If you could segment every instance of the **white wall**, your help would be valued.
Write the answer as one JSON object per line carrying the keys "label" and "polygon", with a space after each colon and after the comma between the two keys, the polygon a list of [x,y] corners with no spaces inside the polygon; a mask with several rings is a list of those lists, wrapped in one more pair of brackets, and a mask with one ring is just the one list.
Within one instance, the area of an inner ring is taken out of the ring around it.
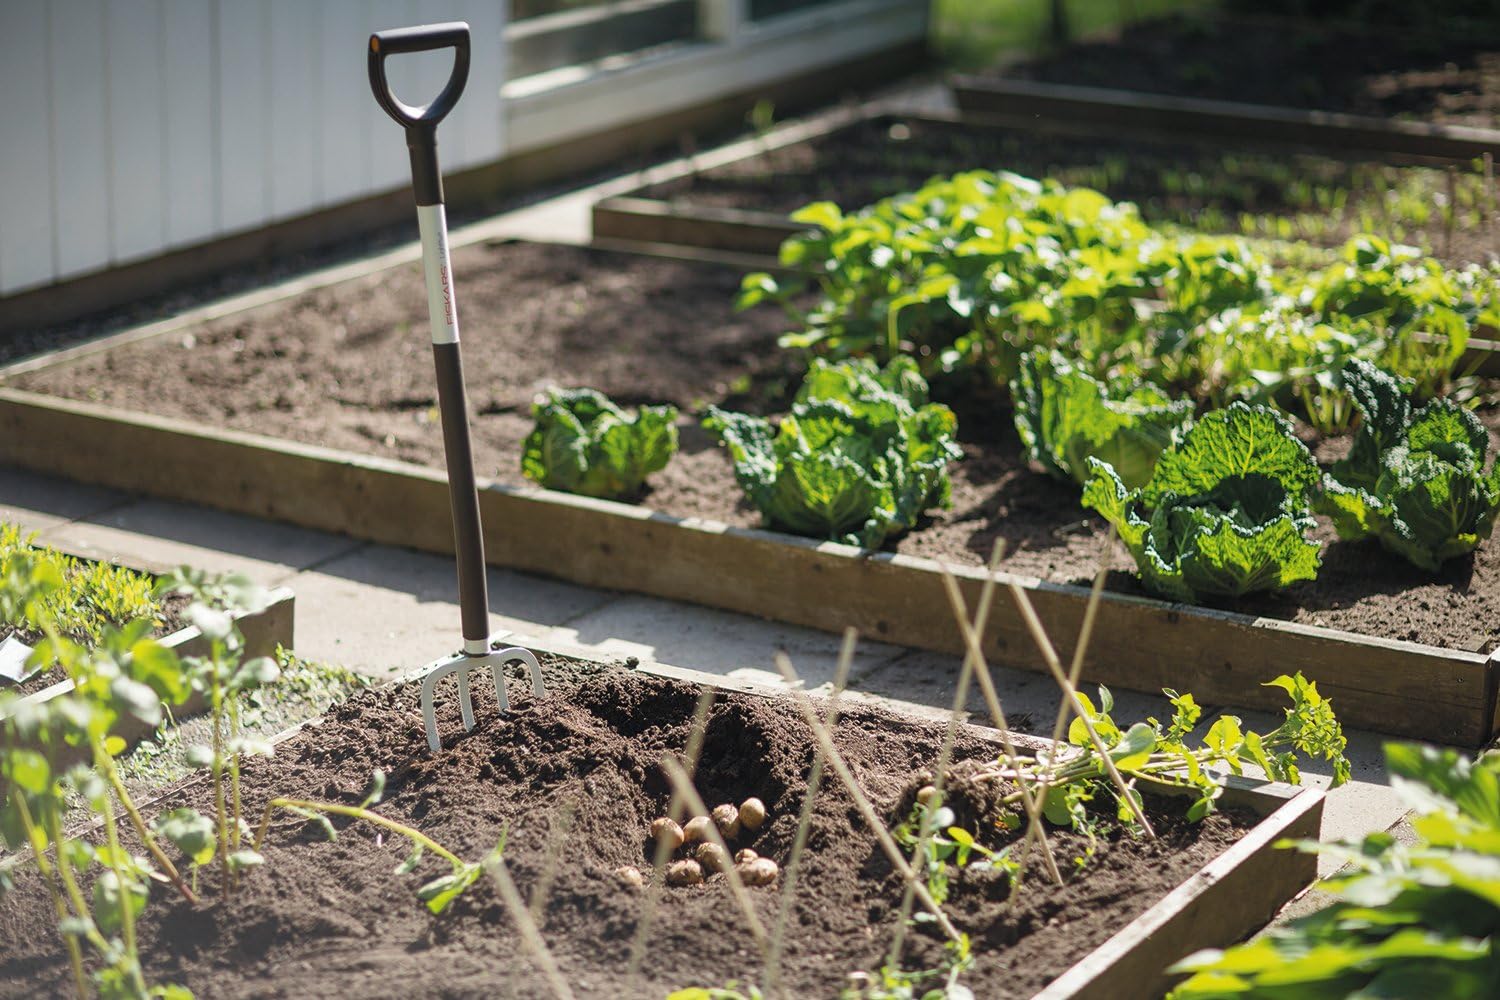
{"label": "white wall", "polygon": [[[244,231],[410,183],[403,133],[373,102],[366,73],[366,41],[371,30],[455,19],[467,20],[473,29],[472,62],[465,97],[439,131],[441,162],[449,170],[495,161],[505,150],[500,102],[506,0],[0,0],[0,296]],[[388,63],[392,85],[408,103],[422,103],[440,91],[452,59],[448,53],[393,56]]]}

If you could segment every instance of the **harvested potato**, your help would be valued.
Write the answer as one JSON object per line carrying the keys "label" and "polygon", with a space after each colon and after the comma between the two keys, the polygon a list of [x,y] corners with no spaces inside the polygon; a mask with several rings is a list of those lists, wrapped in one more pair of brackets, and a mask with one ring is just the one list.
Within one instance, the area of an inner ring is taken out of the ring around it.
{"label": "harvested potato", "polygon": [[669,850],[675,852],[685,842],[685,835],[682,827],[673,820],[667,817],[660,817],[652,822],[650,829],[651,838],[655,841],[665,839]]}
{"label": "harvested potato", "polygon": [[757,859],[759,856],[753,849],[745,848],[737,852],[735,856],[735,862],[737,865],[749,863]]}
{"label": "harvested potato", "polygon": [[707,833],[713,824],[709,816],[699,816],[691,818],[683,828],[686,843],[700,842],[707,839]]}
{"label": "harvested potato", "polygon": [[672,862],[666,869],[666,879],[669,885],[676,886],[688,886],[701,884],[704,878],[702,869],[698,862],[690,859]]}
{"label": "harvested potato", "polygon": [[731,804],[722,804],[712,809],[711,818],[724,840],[731,840],[738,836],[740,829],[739,811]]}
{"label": "harvested potato", "polygon": [[745,863],[736,865],[736,872],[745,884],[751,886],[763,886],[772,884],[779,875],[779,867],[774,860],[761,857]]}
{"label": "harvested potato", "polygon": [[711,842],[704,842],[699,845],[693,855],[705,872],[721,872],[731,866],[728,851],[719,845]]}
{"label": "harvested potato", "polygon": [[645,885],[644,875],[634,866],[621,866],[615,870],[615,874],[622,885],[628,888],[639,888]]}
{"label": "harvested potato", "polygon": [[740,806],[738,812],[738,818],[741,826],[750,831],[756,830],[764,823],[767,814],[765,805],[760,799],[752,797],[745,800]]}

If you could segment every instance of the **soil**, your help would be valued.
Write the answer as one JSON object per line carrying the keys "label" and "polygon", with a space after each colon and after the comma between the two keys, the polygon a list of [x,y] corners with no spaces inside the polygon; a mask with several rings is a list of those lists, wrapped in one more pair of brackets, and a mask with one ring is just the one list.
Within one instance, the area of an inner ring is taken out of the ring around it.
{"label": "soil", "polygon": [[1280,20],[1179,14],[1133,24],[1109,40],[1071,44],[1044,57],[1000,69],[997,75],[1054,82],[1490,128],[1500,127],[1500,41],[1494,30],[1465,34],[1344,24],[1318,24]]}
{"label": "soil", "polygon": [[[185,611],[191,599],[187,595],[173,594],[158,600],[160,623],[151,633],[152,637],[159,638],[169,635],[187,626]],[[32,694],[58,682],[62,677],[49,667],[17,685],[0,680],[0,693]],[[43,639],[42,634],[0,623],[0,642],[13,635],[21,642],[34,646]]]}
{"label": "soil", "polygon": [[[976,168],[1003,170],[1101,190],[1115,200],[1135,202],[1149,222],[1191,226],[1194,230],[1295,238],[1323,246],[1338,246],[1357,233],[1373,228],[1396,241],[1418,245],[1449,263],[1483,262],[1500,254],[1500,237],[1484,219],[1487,203],[1482,172],[1466,168],[1454,175],[1454,194],[1461,207],[1451,232],[1432,205],[1447,194],[1449,179],[1443,170],[1313,154],[1270,153],[1187,142],[1129,141],[1044,132],[961,126],[936,121],[885,117],[861,121],[826,135],[672,181],[647,186],[635,194],[685,207],[730,208],[788,214],[814,200],[830,200],[849,211],[918,187],[933,177]],[[1248,230],[1241,217],[1257,217]]]}
{"label": "soil", "polygon": [[[759,978],[761,962],[721,876],[695,887],[665,888],[653,915],[641,981],[626,979],[629,953],[648,895],[619,885],[613,872],[626,864],[650,871],[647,829],[670,798],[659,760],[685,746],[698,695],[693,685],[596,666],[587,675],[550,660],[553,689],[541,703],[512,683],[513,713],[499,720],[479,686],[477,728],[460,738],[453,692],[439,693],[447,746],[435,756],[427,753],[415,687],[363,692],[244,772],[247,815],[256,816],[272,794],[356,803],[376,767],[388,774],[381,814],[420,829],[467,860],[483,858],[505,831],[505,860],[525,899],[537,900],[542,932],[566,980],[579,996],[661,997],[674,988]],[[417,901],[415,888],[445,871],[430,855],[412,875],[392,875],[408,845],[368,824],[335,819],[340,837],[329,843],[315,825],[283,813],[271,824],[264,859],[228,902],[203,878],[209,901],[193,909],[159,885],[138,926],[148,981],[181,983],[200,996],[547,996],[489,879],[483,879],[436,918]],[[1159,841],[1147,842],[1108,824],[1089,863],[1053,890],[1034,867],[1014,894],[998,876],[958,875],[945,908],[956,925],[973,935],[977,967],[963,980],[981,997],[1027,997],[1235,842],[1253,819],[1225,812],[1193,825],[1183,815],[1188,800],[1150,800]],[[833,997],[850,971],[879,969],[898,923],[901,885],[842,787],[830,777],[820,789],[787,929],[783,981],[790,996]],[[815,743],[789,701],[721,693],[709,715],[695,785],[710,804],[759,796],[769,809],[765,826],[735,842],[786,865]],[[860,706],[842,716],[835,740],[886,823],[902,821],[922,780],[911,762],[934,759],[942,728]],[[0,911],[0,997],[31,997],[63,991],[67,968],[44,891],[28,871]],[[971,779],[956,785],[957,814],[986,846],[999,847],[1015,838],[997,828],[996,789]],[[903,966],[928,969],[941,961],[941,941],[927,924],[907,933]],[[200,781],[159,804],[211,809],[211,789]],[[1082,836],[1053,829],[1049,837],[1059,858],[1082,856],[1090,846]],[[764,925],[775,925],[777,888],[751,888],[751,902]],[[965,733],[956,746],[959,761],[994,759],[994,745]]]}
{"label": "soil", "polygon": [[[775,413],[797,380],[789,355],[774,346],[783,324],[775,310],[731,311],[738,273],[730,269],[569,247],[512,243],[463,249],[454,255],[479,474],[513,485],[527,485],[519,471],[520,444],[531,427],[527,404],[546,384],[590,385],[625,403],[672,401],[682,407],[680,453],[652,480],[640,502],[670,515],[705,517],[742,527],[758,526],[760,517],[743,500],[726,455],[686,411],[711,403]],[[199,331],[132,345],[73,365],[16,378],[16,387],[117,407],[440,467],[443,457],[426,336],[425,293],[415,264],[204,325]],[[889,545],[896,551],[969,565],[983,565],[997,539],[1006,540],[1010,571],[1055,581],[1087,583],[1095,573],[1105,536],[1104,523],[1079,505],[1077,489],[1028,468],[1008,410],[998,403],[950,399],[959,411],[964,459],[950,467],[955,505]],[[1221,605],[1229,610],[1485,653],[1500,644],[1500,545],[1487,544],[1430,575],[1370,542],[1342,543],[1324,521],[1316,535],[1328,543],[1318,581]],[[1117,548],[1111,555],[1113,591],[1141,594],[1128,556]],[[1342,442],[1324,443],[1320,458],[1331,462]],[[1495,440],[1500,413],[1483,415]]]}

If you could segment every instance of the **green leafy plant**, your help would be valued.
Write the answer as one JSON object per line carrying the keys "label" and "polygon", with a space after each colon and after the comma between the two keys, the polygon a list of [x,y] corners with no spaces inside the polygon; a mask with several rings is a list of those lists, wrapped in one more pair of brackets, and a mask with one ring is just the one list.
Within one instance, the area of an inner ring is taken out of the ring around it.
{"label": "green leafy plant", "polygon": [[522,474],[547,488],[607,499],[632,499],[640,493],[649,474],[663,469],[677,449],[676,407],[668,406],[642,406],[633,417],[593,389],[553,389],[532,405],[535,427],[523,443]]}
{"label": "green leafy plant", "polygon": [[1351,361],[1341,373],[1362,420],[1348,457],[1334,464],[1317,499],[1317,508],[1331,516],[1342,539],[1375,537],[1383,547],[1433,572],[1445,561],[1473,550],[1491,534],[1500,505],[1500,465],[1485,466],[1489,456],[1489,436],[1476,415],[1448,399],[1437,399],[1415,410],[1405,392],[1409,385],[1363,361]]}
{"label": "green leafy plant", "polygon": [[1237,402],[1201,417],[1178,446],[1163,453],[1145,487],[1129,489],[1109,464],[1089,457],[1092,475],[1081,500],[1113,524],[1137,563],[1145,587],[1173,599],[1195,602],[1209,595],[1236,597],[1255,591],[1278,589],[1296,581],[1315,578],[1319,563],[1319,546],[1305,535],[1314,525],[1310,508],[1311,493],[1321,474],[1308,449],[1293,434],[1288,421],[1270,409]]}
{"label": "green leafy plant", "polygon": [[1035,350],[1024,355],[1010,384],[1016,427],[1030,460],[1041,465],[1052,476],[1084,485],[1089,479],[1088,457],[1109,463],[1129,489],[1145,486],[1161,452],[1180,441],[1192,419],[1193,405],[1189,400],[1173,401],[1156,387],[1140,384],[1124,388],[1107,386],[1054,351]]}
{"label": "green leafy plant", "polygon": [[1494,942],[1500,931],[1500,755],[1488,753],[1475,764],[1456,751],[1391,742],[1384,748],[1392,786],[1414,814],[1411,823],[1417,842],[1407,845],[1388,832],[1375,832],[1356,843],[1324,844],[1305,842],[1282,845],[1344,861],[1349,872],[1319,886],[1338,899],[1330,906],[1277,927],[1251,942],[1226,950],[1196,952],[1171,970],[1192,975],[1171,994],[1173,1000],[1300,1000],[1307,997],[1489,997],[1500,995],[1500,953]]}
{"label": "green leafy plant", "polygon": [[927,387],[911,359],[899,358],[882,370],[867,360],[831,364],[815,359],[790,413],[774,429],[768,419],[710,408],[704,424],[728,448],[739,484],[770,527],[877,549],[886,538],[909,530],[927,509],[949,503],[950,485],[945,465],[962,454],[956,442],[956,418],[946,406],[926,402]]}
{"label": "green leafy plant", "polygon": [[148,575],[104,562],[92,562],[76,559],[49,547],[40,546],[16,524],[0,523],[0,579],[9,578],[13,567],[24,577],[35,563],[45,563],[58,583],[26,609],[18,605],[9,613],[0,613],[0,636],[9,631],[19,631],[23,638],[38,639],[45,633],[41,622],[48,621],[64,636],[86,643],[97,642],[106,627],[123,625],[134,620],[146,620],[156,626],[161,610],[153,595],[154,580]]}
{"label": "green leafy plant", "polygon": [[373,772],[370,786],[361,802],[357,805],[279,797],[267,803],[251,849],[259,854],[275,811],[283,810],[319,824],[329,840],[337,840],[337,831],[328,816],[347,817],[375,825],[406,838],[412,845],[411,851],[394,873],[398,875],[408,874],[417,868],[427,851],[449,863],[451,871],[424,884],[417,890],[418,897],[434,915],[443,913],[451,903],[478,881],[486,865],[503,856],[506,834],[503,830],[496,846],[481,862],[473,863],[465,862],[453,852],[422,832],[373,811],[372,807],[383,799],[385,787],[385,773],[378,769]]}
{"label": "green leafy plant", "polygon": [[[141,620],[119,629],[107,626],[91,649],[60,635],[49,613],[65,583],[60,567],[43,551],[14,558],[5,569],[0,611],[36,622],[46,636],[33,655],[33,662],[55,663],[75,684],[71,693],[39,704],[0,695],[6,709],[0,733],[0,838],[11,850],[30,849],[29,859],[51,898],[79,997],[88,996],[90,981],[102,997],[184,999],[192,995],[178,986],[148,986],[139,959],[135,924],[149,896],[149,883],[158,879],[174,884],[189,902],[196,899],[162,849],[120,779],[115,759],[126,745],[114,731],[119,720],[129,717],[152,727],[161,721],[165,704],[181,704],[189,690],[172,652],[146,636],[151,624]],[[65,816],[74,800],[95,817],[105,836],[102,845],[66,833]],[[116,817],[122,811],[150,857],[136,855],[124,848]],[[85,895],[82,876],[92,876],[92,895]],[[1,891],[11,879],[9,868],[0,877]],[[85,966],[85,948],[96,958]]]}

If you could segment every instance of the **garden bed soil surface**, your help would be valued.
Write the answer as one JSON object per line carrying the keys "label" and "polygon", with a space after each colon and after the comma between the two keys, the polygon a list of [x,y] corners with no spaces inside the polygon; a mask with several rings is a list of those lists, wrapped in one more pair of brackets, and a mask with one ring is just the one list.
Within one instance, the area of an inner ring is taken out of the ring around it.
{"label": "garden bed soil surface", "polygon": [[1500,128],[1500,27],[1477,33],[1434,32],[1432,23],[1415,29],[1376,25],[1316,24],[1279,20],[1181,14],[1135,23],[1110,40],[1074,43],[1048,55],[996,70],[1005,77],[1269,105],[1341,112],[1483,128]]}
{"label": "garden bed soil surface", "polygon": [[642,188],[631,195],[665,201],[683,209],[721,208],[789,214],[814,200],[829,200],[849,211],[918,187],[934,177],[977,168],[1003,170],[1101,190],[1113,199],[1135,202],[1148,221],[1189,226],[1195,230],[1302,240],[1324,246],[1338,246],[1357,233],[1370,230],[1422,247],[1450,263],[1483,262],[1500,252],[1500,237],[1482,219],[1491,199],[1482,172],[1464,167],[1454,177],[1454,193],[1460,207],[1450,234],[1435,203],[1448,196],[1445,170],[1305,153],[1266,153],[1209,143],[1130,141],[1027,130],[983,127],[916,118],[875,117],[792,145],[766,150],[745,159]]}
{"label": "garden bed soil surface", "polygon": [[[159,640],[189,626],[184,613],[192,598],[182,594],[173,594],[158,600],[160,624],[150,634]],[[0,694],[13,692],[28,695],[49,687],[63,678],[51,668],[40,671],[19,684],[0,683]],[[22,629],[0,622],[0,643],[12,636],[23,642],[34,646],[44,638],[41,634]]]}
{"label": "garden bed soil surface", "polygon": [[[644,895],[621,887],[612,872],[624,864],[649,869],[648,824],[665,811],[670,792],[658,763],[686,743],[698,695],[696,686],[605,667],[584,675],[548,659],[553,691],[545,701],[519,696],[510,715],[497,720],[491,698],[477,697],[478,727],[460,739],[452,690],[440,699],[448,746],[435,756],[427,753],[415,686],[363,692],[245,771],[248,815],[274,794],[357,803],[375,767],[388,774],[382,814],[417,827],[464,858],[481,859],[507,830],[505,858],[525,898],[552,879],[539,908],[543,933],[568,982],[580,996],[662,996],[674,988],[757,978],[761,962],[721,876],[699,887],[667,888],[655,912],[641,983],[624,978]],[[182,983],[201,996],[547,996],[491,884],[483,879],[440,918],[431,916],[414,895],[418,885],[444,871],[430,858],[409,876],[391,874],[407,852],[406,842],[336,818],[339,840],[329,843],[315,825],[283,814],[271,825],[263,866],[245,878],[239,896],[193,909],[157,888],[139,931],[149,981]],[[1222,812],[1194,825],[1183,817],[1189,800],[1149,799],[1159,839],[1148,842],[1117,830],[1102,835],[1092,860],[1060,889],[1044,887],[1036,868],[1014,895],[997,876],[956,876],[946,909],[957,926],[973,935],[977,966],[964,980],[981,997],[1028,997],[1235,842],[1254,818]],[[850,971],[881,966],[898,919],[901,884],[839,783],[829,776],[821,788],[786,935],[785,986],[795,996],[835,996]],[[791,702],[724,692],[710,711],[695,785],[709,803],[759,796],[769,808],[767,825],[736,842],[786,865],[815,743]],[[903,820],[922,779],[912,762],[935,760],[943,727],[855,706],[841,716],[835,741],[887,823]],[[0,996],[21,998],[62,991],[68,974],[47,901],[34,878],[24,879],[0,910]],[[995,789],[970,780],[954,786],[959,820],[992,847],[1012,838],[996,829]],[[941,943],[927,925],[906,935],[905,968],[932,968],[941,960]],[[957,761],[994,759],[995,745],[966,734],[957,741]],[[159,804],[211,809],[211,791],[199,782]],[[780,896],[773,887],[748,890],[762,922],[773,926]],[[1059,858],[1082,856],[1088,843],[1073,833],[1051,831]]]}
{"label": "garden bed soil surface", "polygon": [[[520,444],[531,428],[529,402],[547,384],[590,385],[625,403],[672,402],[687,410],[711,403],[775,413],[797,383],[790,356],[775,346],[783,318],[770,307],[736,315],[730,308],[739,273],[727,268],[561,246],[510,243],[457,250],[454,256],[479,475],[527,486],[519,471]],[[176,333],[14,379],[18,388],[442,468],[443,461],[420,271],[414,264]],[[899,552],[967,565],[984,565],[997,538],[1007,542],[1009,571],[1059,582],[1087,583],[1093,577],[1106,539],[1104,522],[1080,506],[1078,489],[1031,470],[1023,460],[1009,409],[995,401],[955,400],[965,458],[950,466],[955,504],[889,545]],[[1231,610],[1463,650],[1490,651],[1500,640],[1500,545],[1489,543],[1431,575],[1369,542],[1341,543],[1324,520],[1316,534],[1328,543],[1318,581],[1221,605]],[[640,502],[668,514],[709,518],[745,528],[760,525],[758,514],[745,504],[723,449],[686,414],[681,421],[681,451],[651,482]],[[1140,594],[1127,554],[1111,552],[1112,590]],[[1348,441],[1330,440],[1318,446],[1319,459],[1331,462]],[[1500,413],[1483,415],[1495,441]]]}

